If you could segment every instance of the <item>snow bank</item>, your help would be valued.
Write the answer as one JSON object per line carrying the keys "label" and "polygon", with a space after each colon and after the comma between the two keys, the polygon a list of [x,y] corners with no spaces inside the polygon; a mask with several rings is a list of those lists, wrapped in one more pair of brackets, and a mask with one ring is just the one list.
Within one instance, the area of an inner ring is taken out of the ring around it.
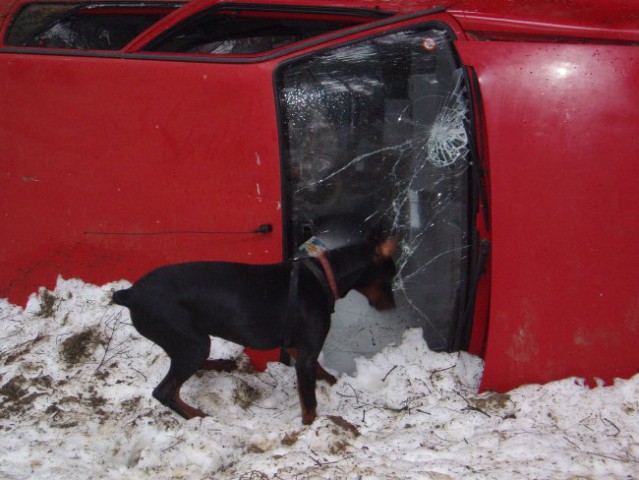
{"label": "snow bank", "polygon": [[465,354],[445,354],[429,352],[419,330],[407,330],[400,345],[390,347],[370,359],[359,358],[354,376],[341,375],[336,386],[318,383],[319,419],[311,426],[301,425],[293,368],[274,363],[263,373],[252,372],[239,346],[215,340],[213,357],[238,357],[242,368],[234,373],[204,372],[184,385],[183,398],[212,416],[186,422],[152,399],[151,390],[165,374],[169,363],[160,349],[138,335],[131,325],[126,310],[110,303],[110,293],[129,284],[122,282],[97,287],[74,280],[60,280],[55,290],[32,295],[25,310],[0,300],[2,335],[0,359],[0,477],[14,479],[156,478],[277,479],[618,479],[639,478],[639,376],[605,388],[588,389],[578,378],[543,385],[528,385],[504,394],[476,394],[482,370],[481,359]]}

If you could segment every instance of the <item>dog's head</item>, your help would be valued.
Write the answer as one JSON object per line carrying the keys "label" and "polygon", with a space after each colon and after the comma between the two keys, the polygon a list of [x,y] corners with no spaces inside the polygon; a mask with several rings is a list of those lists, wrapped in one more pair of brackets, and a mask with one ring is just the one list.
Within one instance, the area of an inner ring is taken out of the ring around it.
{"label": "dog's head", "polygon": [[379,310],[387,310],[395,307],[395,301],[392,287],[393,279],[397,272],[393,257],[397,247],[397,241],[393,238],[389,238],[376,244],[373,249],[371,262],[369,268],[363,276],[360,283],[355,289],[367,298],[370,305]]}

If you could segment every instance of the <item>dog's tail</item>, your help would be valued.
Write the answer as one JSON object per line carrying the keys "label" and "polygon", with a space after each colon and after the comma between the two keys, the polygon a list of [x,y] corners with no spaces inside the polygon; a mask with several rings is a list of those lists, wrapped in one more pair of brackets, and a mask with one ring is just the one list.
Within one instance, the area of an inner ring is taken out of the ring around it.
{"label": "dog's tail", "polygon": [[125,289],[114,292],[112,296],[113,302],[117,304],[125,307],[129,307],[132,293],[131,288]]}

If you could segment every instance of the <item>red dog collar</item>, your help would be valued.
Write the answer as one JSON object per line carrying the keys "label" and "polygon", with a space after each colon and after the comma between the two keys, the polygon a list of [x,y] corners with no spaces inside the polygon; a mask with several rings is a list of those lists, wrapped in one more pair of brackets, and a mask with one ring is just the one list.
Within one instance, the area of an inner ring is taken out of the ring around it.
{"label": "red dog collar", "polygon": [[332,268],[328,260],[324,254],[322,254],[314,258],[317,258],[322,266],[325,276],[333,294],[335,300],[338,300],[340,298],[336,282]]}

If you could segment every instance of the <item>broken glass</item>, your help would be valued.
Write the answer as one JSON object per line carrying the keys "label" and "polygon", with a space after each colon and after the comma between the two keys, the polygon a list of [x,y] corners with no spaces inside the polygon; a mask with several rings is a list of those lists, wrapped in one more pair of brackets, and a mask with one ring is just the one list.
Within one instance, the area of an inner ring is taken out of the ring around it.
{"label": "broken glass", "polygon": [[469,108],[465,77],[452,46],[452,36],[444,26],[432,25],[403,31],[397,31],[321,52],[284,66],[279,73],[280,102],[284,142],[283,151],[290,218],[288,245],[291,256],[310,236],[318,236],[330,249],[358,240],[374,225],[381,223],[401,241],[395,290],[398,307],[387,313],[373,312],[364,301],[353,295],[338,303],[331,333],[325,347],[325,362],[341,370],[352,370],[354,355],[374,353],[399,337],[407,326],[421,325],[430,349],[449,350],[467,300],[467,282],[470,253],[470,185]]}

